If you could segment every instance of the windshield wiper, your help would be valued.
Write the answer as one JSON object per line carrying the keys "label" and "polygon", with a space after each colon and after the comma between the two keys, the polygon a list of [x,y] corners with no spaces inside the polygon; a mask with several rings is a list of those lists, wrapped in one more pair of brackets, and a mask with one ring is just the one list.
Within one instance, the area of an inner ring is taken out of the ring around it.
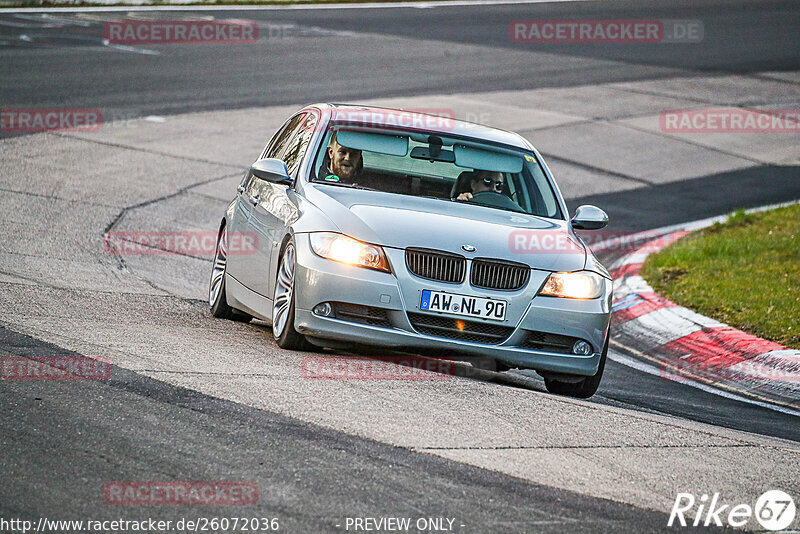
{"label": "windshield wiper", "polygon": [[514,213],[520,213],[528,215],[532,215],[521,208],[503,207],[496,206],[475,201],[459,200],[457,198],[443,197],[439,197],[431,195],[416,195],[417,198],[426,198],[458,203],[463,204],[469,204],[492,208],[504,211],[508,211]]}
{"label": "windshield wiper", "polygon": [[414,196],[418,198],[423,198],[439,200],[451,202],[452,201],[456,201],[454,198],[429,195],[408,195],[410,196]]}
{"label": "windshield wiper", "polygon": [[484,207],[515,213],[520,213],[528,215],[532,215],[520,207],[518,208],[510,207],[512,206],[504,207],[498,206],[473,200],[459,200],[456,198],[451,199],[451,200],[458,203],[467,205],[470,204],[479,206]]}
{"label": "windshield wiper", "polygon": [[355,189],[373,191],[380,191],[377,189],[371,188],[355,184],[349,184],[337,182],[314,181],[311,183],[319,184],[350,188]]}

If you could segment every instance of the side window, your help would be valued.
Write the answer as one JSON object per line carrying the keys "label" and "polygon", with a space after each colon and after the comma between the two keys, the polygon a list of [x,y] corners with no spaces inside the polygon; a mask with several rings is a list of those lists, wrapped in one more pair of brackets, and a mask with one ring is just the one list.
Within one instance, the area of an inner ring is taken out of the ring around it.
{"label": "side window", "polygon": [[291,138],[284,151],[281,158],[286,164],[290,176],[297,180],[297,174],[310,141],[317,125],[317,117],[313,114],[309,114],[307,118],[295,135]]}
{"label": "side window", "polygon": [[264,150],[259,159],[270,157],[269,154],[272,153],[272,148],[277,144],[278,140],[287,135],[292,130],[289,128],[292,118],[283,124],[277,131],[270,140]]}
{"label": "side window", "polygon": [[303,120],[306,116],[306,114],[299,114],[288,121],[281,132],[272,142],[264,157],[267,158],[272,158],[281,159],[286,147]]}

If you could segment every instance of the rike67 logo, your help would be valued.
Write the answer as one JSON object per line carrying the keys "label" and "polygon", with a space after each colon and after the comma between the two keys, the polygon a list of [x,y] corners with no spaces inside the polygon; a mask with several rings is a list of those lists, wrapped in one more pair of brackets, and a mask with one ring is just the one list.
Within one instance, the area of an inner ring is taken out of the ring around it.
{"label": "rike67 logo", "polygon": [[[709,500],[709,495],[703,494],[699,499],[691,493],[678,493],[669,517],[667,527],[682,526],[706,527],[711,526],[742,528],[754,517],[763,529],[770,531],[781,531],[790,527],[794,521],[796,513],[796,506],[791,496],[780,490],[768,490],[760,496],[753,507],[746,503],[733,505],[720,503],[720,493],[714,493]],[[694,516],[693,522],[690,516]]]}

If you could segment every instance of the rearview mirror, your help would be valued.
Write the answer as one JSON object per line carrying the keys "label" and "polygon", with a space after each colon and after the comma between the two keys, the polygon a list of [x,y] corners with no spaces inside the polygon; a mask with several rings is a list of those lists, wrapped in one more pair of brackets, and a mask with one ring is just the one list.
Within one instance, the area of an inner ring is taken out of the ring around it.
{"label": "rearview mirror", "polygon": [[572,227],[576,229],[587,230],[595,230],[603,228],[609,223],[608,215],[601,209],[591,205],[584,205],[577,208],[575,215],[571,220]]}
{"label": "rearview mirror", "polygon": [[418,146],[412,149],[410,155],[411,158],[432,161],[451,163],[455,162],[455,157],[453,151],[449,150],[442,150],[440,146],[438,152],[428,147]]}
{"label": "rearview mirror", "polygon": [[250,172],[258,178],[270,182],[290,186],[294,183],[293,179],[289,176],[287,168],[284,162],[280,160],[271,158],[266,158],[256,161],[250,168]]}

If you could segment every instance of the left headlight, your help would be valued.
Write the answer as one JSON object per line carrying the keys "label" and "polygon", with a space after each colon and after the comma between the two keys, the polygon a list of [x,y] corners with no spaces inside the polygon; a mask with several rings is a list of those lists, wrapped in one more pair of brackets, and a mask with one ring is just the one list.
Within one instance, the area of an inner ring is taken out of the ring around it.
{"label": "left headlight", "polygon": [[370,244],[359,241],[343,234],[327,232],[310,233],[310,241],[313,252],[319,256],[330,260],[357,266],[386,272],[390,272],[389,265],[384,252],[380,246]]}
{"label": "left headlight", "polygon": [[600,297],[602,295],[604,284],[604,279],[599,274],[589,271],[580,271],[578,272],[557,272],[551,273],[541,290],[539,291],[539,295],[565,298],[580,299],[592,299]]}

